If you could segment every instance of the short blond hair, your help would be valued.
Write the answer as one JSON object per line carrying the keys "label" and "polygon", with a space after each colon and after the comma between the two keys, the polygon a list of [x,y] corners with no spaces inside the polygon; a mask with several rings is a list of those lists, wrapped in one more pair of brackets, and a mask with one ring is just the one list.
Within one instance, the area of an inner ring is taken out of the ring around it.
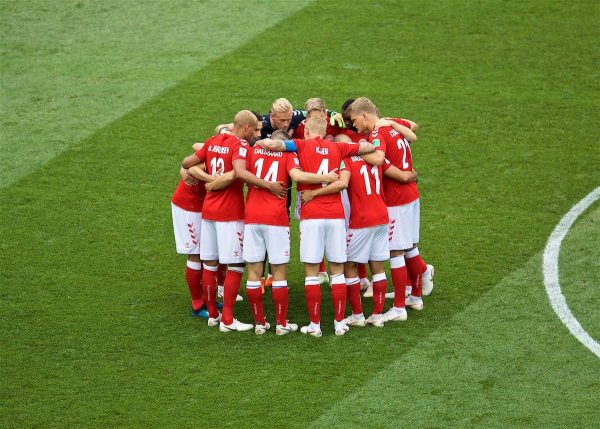
{"label": "short blond hair", "polygon": [[313,111],[319,111],[326,112],[326,108],[325,103],[322,99],[318,98],[311,98],[306,101],[304,108],[307,114]]}
{"label": "short blond hair", "polygon": [[288,112],[293,110],[293,107],[291,103],[285,98],[277,98],[273,103],[271,108],[271,112],[274,113],[279,112],[283,113],[284,112]]}
{"label": "short blond hair", "polygon": [[360,97],[350,104],[348,108],[348,114],[360,114],[364,113],[371,114],[375,115],[379,117],[379,111],[375,105],[371,100],[366,97]]}
{"label": "short blond hair", "polygon": [[306,120],[305,128],[312,134],[317,135],[324,137],[326,133],[327,125],[326,121],[322,118],[312,117]]}

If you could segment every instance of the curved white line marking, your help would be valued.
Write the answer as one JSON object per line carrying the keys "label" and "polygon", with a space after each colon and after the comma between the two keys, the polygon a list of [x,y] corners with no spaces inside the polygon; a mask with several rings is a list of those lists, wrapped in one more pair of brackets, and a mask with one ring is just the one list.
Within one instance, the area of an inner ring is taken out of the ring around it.
{"label": "curved white line marking", "polygon": [[558,260],[562,241],[577,218],[582,213],[592,204],[600,198],[600,185],[577,204],[563,217],[550,236],[543,255],[543,270],[545,286],[552,308],[572,334],[587,348],[598,357],[600,358],[600,344],[587,333],[571,312],[561,291],[560,287],[558,271]]}

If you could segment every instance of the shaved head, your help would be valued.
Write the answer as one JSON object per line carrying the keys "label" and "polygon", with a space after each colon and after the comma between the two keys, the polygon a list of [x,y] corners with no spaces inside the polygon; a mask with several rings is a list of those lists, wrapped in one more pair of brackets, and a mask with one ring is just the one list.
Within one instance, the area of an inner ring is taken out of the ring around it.
{"label": "shaved head", "polygon": [[235,115],[233,123],[235,128],[238,129],[242,128],[247,125],[256,126],[258,122],[257,118],[255,114],[249,110],[242,110]]}

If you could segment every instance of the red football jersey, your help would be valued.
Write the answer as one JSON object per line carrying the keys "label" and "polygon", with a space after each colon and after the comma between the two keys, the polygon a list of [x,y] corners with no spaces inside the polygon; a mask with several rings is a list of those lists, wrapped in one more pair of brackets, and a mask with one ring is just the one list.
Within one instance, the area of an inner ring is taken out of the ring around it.
{"label": "red football jersey", "polygon": [[387,208],[383,194],[383,186],[382,182],[383,174],[382,168],[377,166],[368,164],[359,156],[353,156],[343,159],[343,167],[351,173],[347,191],[351,208],[350,214],[349,227],[353,229],[364,228],[387,224],[389,220]]}
{"label": "red football jersey", "polygon": [[[288,172],[295,168],[300,168],[298,157],[294,152],[281,152],[269,151],[255,145],[249,152],[246,163],[247,170],[263,180],[270,182],[282,181],[289,187],[289,179]],[[281,226],[289,226],[289,221],[286,204],[286,199],[278,198],[269,191],[265,189],[249,186],[246,201],[245,224],[259,224]]]}
{"label": "red football jersey", "polygon": [[[319,137],[311,140],[294,139],[297,149],[300,165],[304,171],[317,174],[326,174],[336,168],[340,168],[341,160],[347,156],[358,155],[359,145],[351,143],[335,143]],[[344,219],[344,212],[340,193],[336,193],[317,197],[301,207],[301,219]],[[303,184],[299,183],[297,187],[298,191],[317,189],[325,185],[313,184]]]}
{"label": "red football jersey", "polygon": [[[335,137],[336,135],[340,134],[343,129],[335,125],[330,125],[328,117],[327,122],[326,136],[330,135]],[[304,136],[306,120],[305,118],[296,128],[294,132],[294,137],[300,139],[304,139]]]}
{"label": "red football jersey", "polygon": [[[205,162],[208,174],[214,175],[219,172],[226,173],[233,170],[233,161],[246,158],[249,147],[247,142],[234,135],[228,134],[220,134],[210,138],[199,151],[194,152],[196,156],[201,162]],[[215,221],[233,221],[244,220],[244,206],[243,183],[240,179],[234,181],[231,185],[219,191],[213,192],[208,192],[204,201],[203,210],[203,219]]]}
{"label": "red football jersey", "polygon": [[[380,143],[385,143],[385,148],[386,158],[396,167],[404,171],[412,171],[413,167],[410,145],[406,139],[401,134],[389,127],[382,127],[372,131],[369,139],[373,144]],[[384,176],[383,182],[385,191],[385,199],[388,207],[403,205],[407,204],[419,198],[418,188],[415,182],[401,183],[392,179],[388,179]]]}
{"label": "red football jersey", "polygon": [[194,212],[202,212],[203,204],[206,195],[206,191],[204,182],[199,182],[197,185],[189,186],[181,179],[178,185],[171,200],[173,204],[187,211]]}

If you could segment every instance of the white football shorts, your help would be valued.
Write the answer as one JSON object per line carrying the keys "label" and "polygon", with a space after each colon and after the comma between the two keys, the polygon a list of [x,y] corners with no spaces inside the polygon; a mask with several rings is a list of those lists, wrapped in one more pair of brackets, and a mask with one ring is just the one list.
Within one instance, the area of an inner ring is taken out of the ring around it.
{"label": "white football shorts", "polygon": [[390,250],[403,250],[412,248],[415,244],[419,242],[420,212],[420,207],[419,198],[414,201],[401,206],[388,207],[389,221],[389,230]]}
{"label": "white football shorts", "polygon": [[346,228],[348,228],[351,211],[350,201],[348,196],[347,189],[345,189],[341,191],[341,196],[343,208],[344,209],[345,221]]}
{"label": "white football shorts", "polygon": [[342,263],[346,262],[346,231],[344,219],[309,219],[300,221],[300,258],[303,263],[321,263],[324,253],[328,261],[335,263]]}
{"label": "white football shorts", "polygon": [[388,237],[389,225],[386,224],[372,227],[355,229],[348,229],[347,234],[347,260],[358,263],[366,263],[369,261],[384,261],[390,259],[389,242]]}
{"label": "white football shorts", "polygon": [[234,221],[224,222],[204,220],[201,229],[202,243],[200,255],[203,261],[214,261],[218,260],[221,264],[235,264],[244,262],[243,255],[244,221]]}
{"label": "white football shorts", "polygon": [[196,255],[200,254],[200,240],[201,234],[202,214],[199,212],[193,212],[187,211],[171,203],[172,207],[172,216],[177,254],[181,254]]}
{"label": "white football shorts", "polygon": [[263,262],[268,252],[269,262],[273,264],[288,264],[290,257],[290,229],[286,226],[281,226],[254,224],[246,224],[244,229],[243,250],[243,256],[245,261],[249,263]]}

